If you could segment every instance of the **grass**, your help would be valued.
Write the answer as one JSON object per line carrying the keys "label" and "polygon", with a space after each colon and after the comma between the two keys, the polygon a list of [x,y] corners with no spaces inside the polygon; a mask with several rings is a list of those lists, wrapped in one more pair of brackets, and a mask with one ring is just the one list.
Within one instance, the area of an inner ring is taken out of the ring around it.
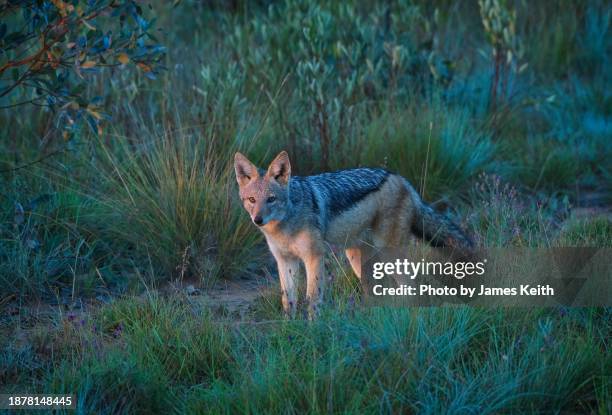
{"label": "grass", "polygon": [[[465,191],[478,175],[491,169],[495,145],[486,133],[478,132],[470,123],[468,114],[459,110],[446,108],[434,102],[430,107],[414,108],[398,113],[385,113],[378,119],[373,120],[368,127],[365,138],[366,142],[364,152],[366,160],[362,160],[362,164],[373,165],[375,160],[383,160],[383,165],[409,179],[426,199],[435,201],[441,197],[456,197],[460,192]],[[376,144],[378,139],[386,143],[384,147]]]}
{"label": "grass", "polygon": [[[110,230],[116,238],[127,242],[142,256],[151,257],[153,263],[170,275],[179,274],[181,278],[195,274],[201,275],[202,281],[213,280],[219,276],[247,270],[247,263],[238,259],[247,257],[245,253],[255,251],[259,240],[233,203],[232,194],[234,179],[226,163],[222,164],[210,141],[193,135],[184,134],[178,135],[166,134],[156,139],[141,143],[127,143],[126,138],[117,138],[122,147],[112,153],[101,144],[104,155],[100,172],[104,177],[104,185],[95,198],[107,208],[109,220],[118,225]],[[226,159],[231,157],[230,151],[226,151]]]}
{"label": "grass", "polygon": [[77,394],[79,413],[490,413],[575,412],[610,413],[610,309],[505,309],[443,308],[413,309],[363,308],[358,282],[344,261],[331,253],[327,264],[334,279],[329,303],[318,322],[282,321],[278,289],[264,293],[242,320],[201,305],[198,298],[168,289],[185,283],[206,289],[217,281],[256,277],[275,270],[263,241],[237,202],[232,156],[238,149],[263,166],[281,149],[289,150],[294,175],[361,166],[383,166],[407,176],[423,196],[473,233],[479,245],[502,247],[612,246],[610,214],[612,171],[610,69],[610,6],[605,2],[563,2],[559,7],[515,1],[518,38],[527,68],[506,78],[507,94],[493,107],[490,102],[492,59],[476,2],[457,4],[445,1],[345,2],[341,4],[287,0],[269,6],[256,2],[153,2],[164,43],[170,47],[165,71],[153,82],[135,68],[113,69],[91,78],[91,94],[103,96],[110,118],[99,137],[82,128],[67,142],[53,126],[54,113],[34,106],[0,110],[0,391]]}
{"label": "grass", "polygon": [[343,312],[328,310],[318,322],[281,322],[279,309],[260,322],[220,320],[206,313],[197,315],[185,297],[163,298],[151,293],[138,300],[126,298],[82,316],[67,314],[27,345],[4,347],[3,360],[21,356],[18,372],[2,371],[3,382],[13,383],[15,374],[22,371],[19,388],[49,393],[77,393],[79,412],[121,413],[175,411],[188,413],[269,412],[402,412],[437,413],[441,411],[490,413],[524,411],[545,407],[551,410],[606,411],[610,406],[609,397],[600,393],[611,365],[606,351],[610,312],[594,309],[530,310],[489,310],[468,308],[394,309],[376,308]]}

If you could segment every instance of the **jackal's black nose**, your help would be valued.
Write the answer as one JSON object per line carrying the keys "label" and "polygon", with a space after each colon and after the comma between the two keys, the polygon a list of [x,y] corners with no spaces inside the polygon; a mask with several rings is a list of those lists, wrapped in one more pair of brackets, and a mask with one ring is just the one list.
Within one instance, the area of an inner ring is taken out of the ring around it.
{"label": "jackal's black nose", "polygon": [[259,226],[263,224],[263,218],[260,216],[256,216],[253,218],[253,222],[257,225]]}

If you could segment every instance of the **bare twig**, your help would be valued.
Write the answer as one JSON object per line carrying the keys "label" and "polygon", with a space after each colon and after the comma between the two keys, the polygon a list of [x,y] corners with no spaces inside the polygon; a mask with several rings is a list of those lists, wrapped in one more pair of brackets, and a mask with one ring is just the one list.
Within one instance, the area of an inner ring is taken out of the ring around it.
{"label": "bare twig", "polygon": [[0,170],[0,173],[8,173],[20,170],[31,166],[41,162],[51,157],[63,152],[66,149],[64,148],[57,150],[50,153],[36,160],[26,164],[13,168],[4,170]]}

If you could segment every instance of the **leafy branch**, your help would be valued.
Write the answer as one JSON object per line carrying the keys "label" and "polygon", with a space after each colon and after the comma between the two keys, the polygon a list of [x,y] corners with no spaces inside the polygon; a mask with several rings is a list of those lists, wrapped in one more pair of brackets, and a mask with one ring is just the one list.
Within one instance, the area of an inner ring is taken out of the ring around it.
{"label": "leafy branch", "polygon": [[126,67],[132,63],[149,78],[154,79],[161,68],[160,62],[165,53],[165,47],[160,45],[151,31],[155,19],[147,20],[141,6],[135,0],[53,0],[49,1],[9,0],[0,4],[0,97],[0,110],[8,110],[23,105],[36,105],[50,107],[58,115],[58,125],[68,131],[76,129],[80,120],[86,120],[94,132],[100,131],[100,121],[106,117],[99,105],[102,97],[86,97],[86,84],[92,74],[99,73],[104,67]]}

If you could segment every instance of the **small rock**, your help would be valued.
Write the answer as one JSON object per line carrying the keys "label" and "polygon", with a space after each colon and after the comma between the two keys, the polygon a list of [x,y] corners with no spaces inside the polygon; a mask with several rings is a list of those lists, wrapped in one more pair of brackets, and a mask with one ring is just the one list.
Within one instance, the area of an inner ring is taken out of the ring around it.
{"label": "small rock", "polygon": [[69,304],[69,309],[72,310],[79,310],[83,308],[83,303],[81,299],[82,298],[77,298],[77,299]]}
{"label": "small rock", "polygon": [[112,302],[112,298],[110,296],[101,294],[97,296],[96,295],[96,300],[97,300],[104,304],[109,304]]}
{"label": "small rock", "polygon": [[27,238],[25,242],[25,243],[27,247],[28,248],[32,250],[37,250],[40,248],[41,244],[38,240],[31,238]]}
{"label": "small rock", "polygon": [[200,290],[196,288],[192,285],[190,284],[185,288],[187,295],[193,296],[198,295],[200,295]]}
{"label": "small rock", "polygon": [[14,226],[16,227],[24,223],[25,219],[25,212],[23,206],[18,202],[15,203],[14,218]]}

